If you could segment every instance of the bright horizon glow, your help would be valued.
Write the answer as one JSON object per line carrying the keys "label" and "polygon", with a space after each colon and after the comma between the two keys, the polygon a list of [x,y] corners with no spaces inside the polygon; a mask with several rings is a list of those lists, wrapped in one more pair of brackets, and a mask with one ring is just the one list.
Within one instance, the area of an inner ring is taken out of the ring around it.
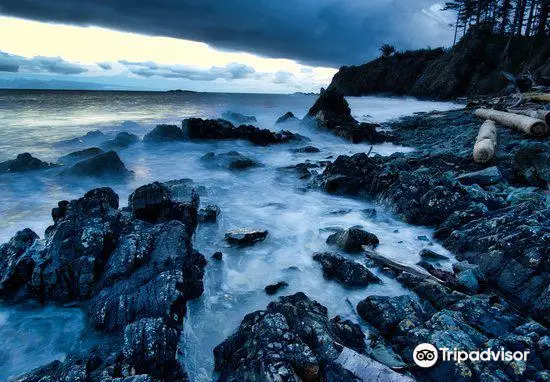
{"label": "bright horizon glow", "polygon": [[[228,52],[219,50],[200,42],[159,36],[150,36],[112,30],[93,26],[82,27],[60,24],[53,24],[16,18],[0,16],[0,51],[30,59],[37,56],[52,57],[59,57],[71,63],[77,63],[86,67],[87,71],[77,76],[87,81],[90,77],[107,76],[126,77],[129,84],[134,80],[140,83],[148,82],[161,88],[189,87],[189,82],[203,82],[207,91],[210,84],[212,89],[231,87],[238,90],[242,83],[243,88],[249,89],[254,81],[256,88],[264,83],[265,91],[289,92],[296,91],[317,91],[320,86],[326,86],[336,71],[334,68],[316,67],[302,65],[293,60],[280,58],[267,58],[244,52]],[[175,66],[184,66],[193,70],[207,70],[213,67],[222,67],[234,63],[250,66],[255,70],[254,78],[232,79],[217,79],[213,81],[195,81],[187,79],[171,79],[155,76],[146,79],[130,72],[127,66],[120,63],[121,60],[136,62],[153,62],[158,65]],[[282,72],[292,74],[292,81],[284,81],[276,75]],[[108,63],[113,67],[107,70],[100,68],[98,63]],[[64,79],[65,75],[51,75],[57,79]],[[33,73],[26,70],[19,73]],[[160,81],[164,85],[158,86]]]}

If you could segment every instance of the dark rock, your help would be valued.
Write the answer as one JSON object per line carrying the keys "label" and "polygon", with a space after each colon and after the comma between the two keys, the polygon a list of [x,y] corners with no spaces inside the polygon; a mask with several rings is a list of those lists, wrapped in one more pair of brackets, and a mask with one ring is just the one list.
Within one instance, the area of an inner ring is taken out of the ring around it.
{"label": "dark rock", "polygon": [[220,210],[218,206],[214,205],[209,205],[204,208],[199,210],[198,214],[198,218],[199,222],[206,223],[215,223],[220,213]]}
{"label": "dark rock", "polygon": [[113,151],[109,151],[84,160],[77,163],[68,169],[62,172],[62,175],[68,177],[88,177],[117,180],[126,180],[133,177],[134,173],[126,168],[117,153]]}
{"label": "dark rock", "polygon": [[363,319],[371,324],[385,335],[403,334],[422,323],[425,314],[421,306],[410,295],[397,296],[399,297],[379,296],[369,296],[357,305],[357,312]]}
{"label": "dark rock", "polygon": [[457,276],[458,283],[469,291],[473,293],[477,293],[480,288],[479,282],[476,276],[474,271],[471,269],[465,269],[467,270],[460,271]]}
{"label": "dark rock", "polygon": [[103,140],[105,136],[100,130],[88,131],[84,136],[82,136],[58,142],[57,146],[73,145],[78,144],[90,144],[99,142],[102,138]]}
{"label": "dark rock", "polygon": [[298,153],[317,153],[321,151],[317,148],[313,146],[305,146],[305,147],[294,149],[291,151]]}
{"label": "dark rock", "polygon": [[0,298],[9,299],[23,286],[31,279],[35,262],[29,250],[34,243],[38,238],[38,235],[28,228],[17,232],[15,236],[11,238],[9,242],[0,246]]}
{"label": "dark rock", "polygon": [[366,267],[359,263],[348,259],[335,253],[326,252],[324,253],[318,253],[314,254],[313,259],[321,264],[323,270],[323,274],[326,278],[339,280],[344,285],[350,287],[366,286],[373,282],[380,282],[380,279],[369,271]]}
{"label": "dark rock", "polygon": [[376,247],[379,243],[378,238],[373,234],[358,228],[350,228],[333,234],[328,237],[326,242],[331,245],[335,245],[347,252],[355,252],[362,251],[364,246]]}
{"label": "dark rock", "polygon": [[326,308],[301,293],[295,295],[282,297],[277,301],[270,303],[266,309],[249,314],[243,320],[237,332],[228,338],[214,349],[215,368],[220,374],[218,381],[257,381],[261,380],[302,381],[316,381],[329,375],[329,381],[354,381],[353,375],[342,367],[334,363],[345,347],[358,347],[359,337],[351,335],[362,331],[352,322],[342,323],[335,320],[329,321]]}
{"label": "dark rock", "polygon": [[[21,231],[8,243],[0,247],[0,297],[18,301],[34,299],[44,302],[71,303],[84,302],[88,309],[90,326],[101,332],[124,336],[124,342],[114,341],[108,345],[73,351],[62,362],[56,361],[21,377],[22,381],[62,380],[67,381],[186,381],[186,375],[178,360],[178,348],[187,301],[201,295],[203,291],[202,280],[206,263],[204,256],[192,250],[191,241],[195,223],[186,219],[151,223],[134,219],[127,209],[118,210],[118,197],[109,187],[89,191],[80,199],[60,202],[52,212],[55,223],[46,230],[45,240],[36,245],[37,236],[30,230]],[[135,193],[130,203],[141,213],[161,198],[145,198],[163,187],[155,185]],[[178,202],[173,201],[172,208],[178,211]],[[196,215],[196,208],[191,204],[189,208]],[[159,216],[172,214],[164,211]]]}
{"label": "dark rock", "polygon": [[437,253],[429,249],[425,248],[419,252],[420,257],[433,260],[446,260],[450,259],[448,257]]}
{"label": "dark rock", "polygon": [[267,285],[264,289],[267,295],[273,295],[277,293],[281,288],[284,288],[288,286],[288,283],[283,281],[276,282],[278,283]]}
{"label": "dark rock", "polygon": [[514,155],[514,168],[515,174],[519,181],[527,185],[539,187],[546,189],[550,189],[550,144],[548,143],[536,142],[523,145]]}
{"label": "dark rock", "polygon": [[172,191],[162,183],[155,182],[150,184],[142,186],[137,189],[129,196],[128,205],[132,212],[135,218],[151,223],[157,223],[166,222],[172,220],[178,220],[183,222],[194,230],[198,221],[197,212],[197,204],[194,197],[191,202],[182,202],[175,200],[172,196]]}
{"label": "dark rock", "polygon": [[335,90],[330,89],[328,90],[322,90],[319,98],[310,109],[304,120],[309,123],[313,123],[319,127],[326,129],[339,136],[349,140],[353,143],[357,143],[365,141],[373,143],[379,143],[384,142],[388,137],[383,133],[376,132],[376,125],[357,122],[351,115],[351,111],[347,102],[344,98],[343,94]]}
{"label": "dark rock", "polygon": [[282,116],[277,119],[276,124],[278,124],[290,122],[297,122],[300,120],[291,112],[287,112]]}
{"label": "dark rock", "polygon": [[161,318],[146,318],[127,325],[124,331],[124,336],[123,353],[125,358],[131,361],[135,368],[136,374],[149,373],[155,376],[162,376],[174,378],[182,378],[184,374],[176,358],[179,338],[178,330],[165,324]]}
{"label": "dark rock", "polygon": [[17,173],[30,171],[41,170],[51,168],[57,165],[46,162],[34,157],[29,153],[24,153],[17,155],[16,159],[3,162],[0,163],[0,173]]}
{"label": "dark rock", "polygon": [[73,164],[82,160],[88,159],[104,152],[103,150],[97,147],[93,147],[74,152],[58,158],[57,163],[65,165]]}
{"label": "dark rock", "polygon": [[226,111],[222,114],[222,118],[230,121],[237,124],[248,124],[257,122],[257,121],[256,117],[252,116],[248,116],[235,112],[230,111]]}
{"label": "dark rock", "polygon": [[187,178],[182,178],[184,179],[173,180],[162,183],[170,192],[170,196],[173,200],[185,203],[191,204],[198,209],[200,201],[200,196],[203,196],[207,194],[206,188],[197,184],[192,180]]}
{"label": "dark rock", "polygon": [[254,167],[258,167],[260,163],[253,159],[247,157],[235,151],[229,151],[231,152],[217,154],[210,152],[201,157],[201,161],[206,162],[209,166],[226,168],[230,170],[242,170]]}
{"label": "dark rock", "polygon": [[225,232],[225,239],[229,244],[236,245],[243,245],[241,246],[251,245],[264,240],[267,236],[268,232],[267,230],[241,229]]}
{"label": "dark rock", "polygon": [[198,118],[189,118],[182,122],[183,131],[186,131],[190,139],[203,140],[212,140],[237,139],[246,140],[256,145],[265,146],[271,144],[285,143],[291,141],[298,141],[304,138],[288,131],[281,131],[277,133],[266,129],[260,129],[254,126],[248,125],[243,125],[236,127],[228,121],[222,119],[214,120],[205,120]]}
{"label": "dark rock", "polygon": [[143,141],[147,143],[159,142],[180,141],[185,140],[185,135],[182,129],[175,125],[170,125],[163,124],[155,126],[155,128],[144,136]]}
{"label": "dark rock", "polygon": [[496,166],[492,166],[482,170],[474,172],[463,174],[457,177],[457,180],[461,183],[467,185],[477,184],[481,186],[486,186],[497,183],[502,179],[502,175],[499,170]]}
{"label": "dark rock", "polygon": [[126,132],[121,132],[116,135],[114,139],[105,142],[103,145],[111,148],[115,148],[122,149],[127,148],[136,143],[140,141],[140,139],[137,135]]}
{"label": "dark rock", "polygon": [[306,162],[304,163],[298,163],[298,164],[280,168],[280,170],[293,172],[301,179],[308,179],[315,175],[319,174],[313,169],[321,167],[316,163]]}
{"label": "dark rock", "polygon": [[223,253],[218,251],[219,252],[215,252],[212,256],[212,258],[218,261],[221,261],[223,258]]}

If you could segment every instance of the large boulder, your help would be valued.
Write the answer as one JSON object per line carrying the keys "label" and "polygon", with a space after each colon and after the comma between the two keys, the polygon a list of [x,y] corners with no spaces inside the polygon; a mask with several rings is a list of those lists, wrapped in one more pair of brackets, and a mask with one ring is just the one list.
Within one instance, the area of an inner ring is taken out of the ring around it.
{"label": "large boulder", "polygon": [[0,162],[0,173],[17,173],[30,171],[41,170],[51,168],[56,166],[53,164],[46,162],[34,157],[29,153],[25,153],[17,155],[16,159],[3,162]]}
{"label": "large boulder", "polygon": [[335,253],[326,252],[324,253],[318,253],[314,254],[313,259],[321,264],[323,271],[323,275],[327,278],[332,279],[336,279],[344,285],[350,287],[366,286],[373,282],[378,282],[381,280],[371,272],[363,265],[355,261],[349,260],[342,256]]}
{"label": "large boulder", "polygon": [[364,246],[369,246],[374,247],[379,244],[379,240],[377,236],[371,233],[358,228],[353,227],[348,229],[340,231],[330,235],[327,239],[327,244],[335,245],[347,252],[355,252],[362,251]]}
{"label": "large boulder", "polygon": [[88,177],[112,180],[126,180],[133,177],[134,173],[126,168],[126,167],[116,152],[112,151],[109,151],[84,160],[77,163],[68,169],[62,172],[62,175],[68,177]]}
{"label": "large boulder", "polygon": [[304,119],[308,123],[312,123],[321,128],[329,130],[334,134],[349,140],[353,143],[357,143],[365,141],[373,143],[379,143],[385,141],[388,137],[384,134],[376,131],[377,125],[364,123],[360,123],[353,118],[349,106],[342,93],[334,89],[322,90],[318,99],[308,112]]}
{"label": "large boulder", "polygon": [[65,165],[70,165],[83,160],[88,159],[97,155],[104,153],[104,151],[97,147],[93,147],[77,151],[76,151],[58,158],[57,163]]}
{"label": "large boulder", "polygon": [[242,125],[235,127],[231,122],[221,119],[214,120],[210,119],[205,120],[198,118],[189,118],[182,122],[183,129],[187,134],[190,139],[203,140],[214,140],[237,139],[246,140],[256,145],[265,146],[271,144],[285,143],[291,141],[301,140],[304,138],[289,131],[273,132],[267,129],[260,129],[251,125]]}
{"label": "large boulder", "polygon": [[94,130],[88,132],[82,136],[60,141],[55,145],[59,146],[63,146],[70,145],[68,146],[88,144],[87,145],[100,143],[98,142],[105,138],[105,134],[99,130]]}
{"label": "large boulder", "polygon": [[182,141],[186,138],[183,130],[177,126],[173,125],[162,124],[155,127],[155,128],[144,136],[143,141],[147,143],[154,143],[176,141]]}

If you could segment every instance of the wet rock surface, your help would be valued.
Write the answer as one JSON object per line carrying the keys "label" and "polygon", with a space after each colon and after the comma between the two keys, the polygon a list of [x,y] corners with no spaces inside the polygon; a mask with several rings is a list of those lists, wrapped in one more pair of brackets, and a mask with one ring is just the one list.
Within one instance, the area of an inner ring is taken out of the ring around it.
{"label": "wet rock surface", "polygon": [[124,149],[129,147],[139,142],[140,138],[137,135],[126,132],[121,132],[116,134],[115,138],[114,138],[103,143],[104,147],[112,149]]}
{"label": "wet rock surface", "polygon": [[[80,199],[60,202],[52,213],[54,224],[47,229],[43,241],[29,229],[18,232],[10,241],[0,247],[0,297],[9,303],[36,300],[41,302],[72,303],[83,302],[88,312],[91,327],[112,337],[114,341],[85,350],[76,350],[69,354],[63,362],[56,361],[22,376],[20,381],[127,381],[187,381],[185,372],[177,360],[178,343],[186,310],[186,302],[201,295],[203,288],[202,279],[206,262],[203,256],[192,249],[191,239],[196,223],[196,206],[188,204],[189,215],[180,215],[179,202],[172,200],[161,184],[151,184],[138,189],[131,198],[129,208],[119,209],[119,197],[109,188],[92,189]],[[176,210],[179,219],[162,219],[167,216],[166,209]],[[152,216],[147,208],[154,205],[165,212]]]}
{"label": "wet rock surface", "polygon": [[57,163],[67,165],[73,164],[82,160],[88,159],[97,155],[104,153],[104,151],[97,147],[93,147],[73,152],[58,158]]}
{"label": "wet rock surface", "polygon": [[88,177],[123,181],[133,177],[133,171],[128,170],[116,152],[112,151],[109,151],[78,162],[68,169],[61,172],[61,175],[67,177]]}
{"label": "wet rock surface", "polygon": [[251,125],[241,125],[237,127],[227,120],[220,119],[214,120],[210,119],[192,118],[182,121],[182,126],[187,135],[190,139],[201,140],[221,140],[236,139],[249,141],[253,144],[261,146],[266,146],[272,144],[286,143],[292,141],[299,141],[305,138],[289,131],[283,130],[279,132],[274,132],[267,129],[261,129]]}
{"label": "wet rock surface", "polygon": [[288,112],[286,113],[277,119],[276,124],[279,124],[291,122],[298,122],[301,120],[295,116],[292,112]]}
{"label": "wet rock surface", "polygon": [[51,168],[56,166],[55,164],[49,163],[32,156],[30,153],[25,153],[17,155],[16,159],[3,162],[0,162],[0,173],[17,173],[40,170]]}
{"label": "wet rock surface", "polygon": [[358,228],[353,227],[348,229],[337,232],[331,235],[327,239],[327,244],[335,245],[347,252],[357,252],[362,251],[364,245],[374,247],[379,244],[379,239],[373,234]]}
{"label": "wet rock surface", "polygon": [[329,90],[322,90],[320,96],[314,105],[310,109],[304,119],[304,122],[330,131],[334,134],[355,143],[363,142],[380,143],[390,139],[389,135],[383,132],[378,132],[375,128],[379,125],[364,123],[360,123],[353,118],[349,106],[342,93],[336,90],[331,89]]}
{"label": "wet rock surface", "polygon": [[153,130],[145,135],[143,139],[144,143],[157,143],[175,141],[182,141],[186,138],[184,132],[178,126],[174,125],[161,124],[156,126]]}
{"label": "wet rock surface", "polygon": [[323,253],[317,253],[313,255],[313,259],[317,262],[321,264],[324,276],[329,279],[336,279],[344,285],[349,287],[366,286],[373,282],[380,282],[380,279],[371,272],[363,265],[355,261],[349,260],[342,256],[335,253],[325,252]]}
{"label": "wet rock surface", "polygon": [[[512,302],[525,308],[539,320],[547,324],[550,316],[548,293],[550,274],[544,260],[548,257],[548,240],[550,229],[549,208],[541,189],[525,188],[537,184],[543,189],[547,186],[539,179],[537,156],[550,152],[550,144],[527,140],[519,133],[505,129],[499,130],[499,144],[508,149],[498,152],[492,162],[486,165],[477,164],[471,158],[471,145],[481,122],[462,110],[404,118],[401,122],[391,124],[397,140],[405,144],[419,145],[419,152],[407,154],[394,154],[388,157],[365,155],[341,156],[327,166],[324,172],[312,180],[311,185],[332,193],[355,196],[382,201],[409,223],[436,226],[435,236],[460,260],[466,260],[478,267],[481,276],[490,286],[499,290]],[[531,181],[518,173],[518,154],[527,147],[533,147],[535,164],[529,161]],[[458,275],[461,284],[473,293],[479,288],[469,271]],[[467,177],[460,180],[459,176],[467,173]]]}
{"label": "wet rock surface", "polygon": [[[361,329],[351,321],[343,322],[336,318],[329,321],[327,309],[301,292],[293,295],[282,297],[268,305],[266,309],[254,312],[245,317],[237,331],[214,349],[215,368],[220,374],[218,381],[265,381],[272,380],[295,381],[357,381],[356,370],[345,363],[339,363],[338,358],[347,349],[352,349],[356,352],[363,352],[365,346]],[[374,368],[369,380],[376,381],[389,380],[377,377],[382,370],[395,378],[394,381],[408,381],[409,379],[393,371],[387,367],[367,357],[378,369]],[[344,367],[349,366],[352,372]]]}
{"label": "wet rock surface", "polygon": [[234,245],[245,246],[252,245],[258,242],[264,241],[268,234],[268,230],[254,229],[235,229],[237,230],[232,230],[225,233],[225,239],[229,244]]}

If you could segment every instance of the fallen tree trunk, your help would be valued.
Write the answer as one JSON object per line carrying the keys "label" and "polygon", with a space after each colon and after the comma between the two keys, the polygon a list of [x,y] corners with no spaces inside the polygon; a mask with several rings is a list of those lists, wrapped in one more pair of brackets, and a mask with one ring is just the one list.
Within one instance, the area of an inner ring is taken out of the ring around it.
{"label": "fallen tree trunk", "polygon": [[386,267],[398,274],[405,272],[409,273],[415,276],[437,282],[437,283],[444,284],[444,282],[438,278],[432,275],[422,268],[418,268],[406,265],[390,259],[377,253],[371,249],[366,246],[362,246],[365,251],[365,255],[376,263],[381,267]]}
{"label": "fallen tree trunk", "polygon": [[362,382],[414,382],[414,379],[396,372],[391,369],[387,366],[380,363],[372,359],[349,348],[345,347],[335,362],[339,364],[345,369],[349,371]]}
{"label": "fallen tree trunk", "polygon": [[482,125],[479,130],[475,145],[474,144],[473,156],[475,161],[479,163],[485,163],[491,160],[495,154],[497,141],[497,136],[496,127],[494,122],[490,120],[486,120]]}
{"label": "fallen tree trunk", "polygon": [[525,115],[534,118],[542,120],[548,125],[550,125],[550,110],[534,110],[530,109],[526,110],[518,110],[508,109],[508,112],[513,113]]}
{"label": "fallen tree trunk", "polygon": [[525,133],[529,135],[540,137],[546,135],[548,131],[548,127],[545,122],[537,118],[505,112],[489,109],[476,109],[475,115],[481,118],[490,120]]}

